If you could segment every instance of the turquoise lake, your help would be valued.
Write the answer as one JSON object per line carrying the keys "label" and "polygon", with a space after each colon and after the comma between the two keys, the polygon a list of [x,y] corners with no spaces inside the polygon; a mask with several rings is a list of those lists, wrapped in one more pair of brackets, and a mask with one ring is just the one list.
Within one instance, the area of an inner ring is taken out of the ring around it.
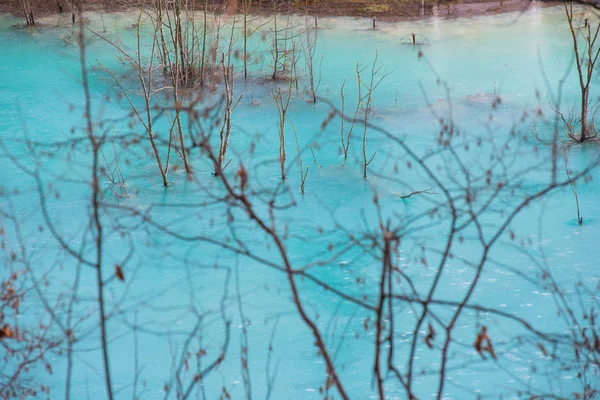
{"label": "turquoise lake", "polygon": [[[599,365],[591,361],[583,377],[578,375],[582,364],[568,338],[600,329],[590,316],[598,314],[600,212],[597,143],[557,143],[556,181],[566,183],[566,160],[572,177],[589,168],[585,176],[520,205],[552,183],[554,126],[566,139],[552,103],[560,96],[563,113],[576,106],[580,95],[570,33],[562,6],[488,16],[381,23],[373,31],[370,19],[320,18],[314,36],[319,102],[309,102],[304,57],[298,57],[299,85],[269,81],[273,22],[264,17],[252,22],[257,30],[248,42],[253,61],[246,81],[240,59],[235,59],[235,102],[225,176],[241,191],[239,170],[247,170],[251,204],[259,216],[277,228],[290,263],[324,284],[298,274],[295,278],[305,310],[322,334],[350,399],[379,398],[373,367],[375,352],[375,313],[328,289],[324,285],[373,306],[380,300],[382,221],[396,228],[400,238],[394,260],[393,293],[426,299],[438,271],[451,228],[452,211],[445,193],[455,201],[462,230],[456,234],[432,298],[440,301],[419,327],[414,353],[413,392],[419,399],[528,398],[533,395],[571,399],[587,385],[600,390]],[[136,71],[104,37],[134,52],[137,45],[137,13],[86,14],[85,49],[94,132],[105,137],[100,164],[124,177],[123,186],[100,175],[100,217],[104,232],[102,249],[110,367],[115,398],[174,399],[191,384],[193,399],[236,398],[309,399],[340,398],[334,386],[326,388],[327,370],[311,330],[299,315],[277,245],[227,192],[200,146],[188,149],[193,175],[187,176],[177,151],[170,152],[169,188],[163,186],[145,131],[107,70],[118,78],[135,106],[145,110]],[[74,334],[70,399],[107,399],[99,327],[96,273],[66,249],[76,249],[84,259],[95,259],[92,211],[92,151],[87,138],[78,24],[72,25],[69,17],[44,16],[36,29],[25,29],[20,18],[0,14],[0,224],[4,227],[1,277],[27,270],[23,283],[29,289],[18,320],[21,327],[51,323],[50,336],[69,324]],[[352,118],[357,104],[357,63],[367,81],[375,58],[381,84],[374,90],[367,132],[368,178],[363,178],[364,109],[360,109],[346,161],[342,154],[340,117],[330,111],[341,106],[340,90],[345,84],[345,116]],[[421,304],[397,300],[383,331],[393,322],[394,365],[406,375]],[[185,99],[202,98],[192,106],[200,114],[198,125],[183,114],[185,134],[208,132],[208,141],[218,149],[218,116],[224,89],[220,82],[211,89],[191,89]],[[67,351],[64,342],[45,355],[53,370],[33,366],[25,378],[49,386],[51,399],[66,398]],[[486,259],[468,303],[454,326],[443,390],[438,397],[444,328],[473,283],[481,256]],[[292,89],[286,124],[287,178],[282,185],[279,162],[279,116],[273,92]],[[158,83],[152,101],[161,156],[167,158],[169,100]],[[487,326],[498,359],[478,354],[473,345],[482,326]],[[406,388],[386,368],[386,399],[408,399]],[[302,41],[313,18],[278,16],[278,24],[288,24]],[[196,384],[193,376],[216,359],[227,339],[225,358]],[[537,331],[562,337],[553,349],[519,321],[526,321]],[[150,54],[151,29],[147,22],[140,27],[142,56]],[[429,44],[418,46],[402,43],[412,31],[427,38]],[[453,129],[451,149],[440,142],[450,121]],[[302,195],[298,149],[308,173]],[[598,101],[600,82],[593,77],[590,97]],[[432,350],[425,341],[429,325],[436,331]],[[223,36],[229,37],[231,18],[221,17]],[[239,20],[232,49],[241,49]],[[577,224],[576,190],[584,225]],[[123,268],[125,280],[114,278],[116,264]],[[5,375],[15,366],[8,362],[0,371]],[[41,284],[43,301],[31,286]],[[480,243],[496,236],[487,250]],[[211,19],[211,41],[216,22]]]}

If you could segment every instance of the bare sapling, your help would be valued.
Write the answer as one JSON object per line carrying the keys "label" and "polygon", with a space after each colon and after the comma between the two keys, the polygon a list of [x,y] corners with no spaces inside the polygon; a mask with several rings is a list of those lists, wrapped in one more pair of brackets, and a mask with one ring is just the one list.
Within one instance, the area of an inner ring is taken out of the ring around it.
{"label": "bare sapling", "polygon": [[304,48],[304,55],[310,94],[310,102],[317,103],[317,94],[322,78],[321,70],[323,59],[323,54],[321,56],[318,67],[318,78],[316,75],[315,68],[316,70],[315,61],[316,47],[318,34],[316,29],[312,29],[308,22],[308,16],[306,16],[306,42]]}
{"label": "bare sapling", "polygon": [[248,74],[248,38],[255,32],[250,32],[248,28],[249,23],[248,20],[248,15],[250,10],[251,0],[242,0],[241,3],[240,11],[243,17],[243,55],[244,75],[244,79],[247,80]]}
{"label": "bare sapling", "polygon": [[205,71],[206,49],[207,41],[208,27],[207,14],[208,0],[205,0],[203,11],[203,20],[202,45],[200,65],[200,86],[204,88],[205,80]]}
{"label": "bare sapling", "polygon": [[169,72],[170,65],[168,53],[168,47],[167,43],[165,39],[165,35],[164,26],[165,28],[163,9],[162,3],[157,1],[156,11],[154,14],[155,18],[152,20],[155,33],[155,40],[159,41],[158,45],[159,49],[158,53],[162,66],[162,74],[166,77]]}
{"label": "bare sapling", "polygon": [[309,148],[310,148],[313,159],[314,162],[317,167],[321,168],[321,166],[319,164],[315,154],[314,150],[312,146],[309,146]]}
{"label": "bare sapling", "polygon": [[345,96],[344,92],[346,81],[343,82],[340,93],[341,99],[341,136],[342,148],[344,156],[344,163],[347,160],[349,151],[352,134],[354,130],[358,116],[362,107],[362,102],[363,98],[362,93],[362,84],[361,75],[365,68],[358,63],[357,63],[355,72],[357,77],[358,98],[353,117],[350,124],[350,128],[346,134],[345,129]]}
{"label": "bare sapling", "polygon": [[291,50],[289,54],[290,74],[290,78],[293,82],[295,86],[296,93],[299,94],[299,86],[300,78],[298,74],[298,60],[299,62],[298,53],[298,47],[299,43],[296,41],[292,41]]}
{"label": "bare sapling", "polygon": [[282,181],[286,179],[285,164],[286,159],[285,138],[285,129],[287,114],[291,98],[292,88],[293,81],[289,80],[289,85],[286,91],[283,91],[280,86],[275,90],[271,90],[278,109],[279,117],[279,127],[278,131],[279,137],[279,157]]}
{"label": "bare sapling", "polygon": [[567,177],[568,178],[570,187],[574,195],[576,205],[577,217],[577,221],[580,226],[583,224],[583,217],[581,216],[579,199],[576,185],[576,181],[574,181],[571,177],[571,175],[568,164],[568,156],[567,152],[565,152],[564,159],[565,165],[565,169]]}
{"label": "bare sapling", "polygon": [[207,54],[205,58],[205,65],[204,73],[208,77],[219,77],[220,63],[220,53],[221,33],[223,26],[223,16],[213,12],[212,18],[213,22],[212,30],[215,31],[211,34],[213,35],[212,40],[207,50]]}
{"label": "bare sapling", "polygon": [[[171,42],[173,46],[172,52],[166,54],[173,57],[174,59],[171,63],[173,77],[177,78],[178,83],[180,83],[184,86],[188,86],[190,83],[190,76],[191,70],[187,58],[187,47],[185,42],[184,44],[182,21],[182,0],[175,0],[173,1],[165,2],[165,9],[167,12],[167,17],[165,21],[171,36]],[[170,10],[169,6],[173,7]]]}
{"label": "bare sapling", "polygon": [[[164,186],[168,187],[169,185],[167,176],[168,172],[168,160],[164,168],[155,138],[155,134],[153,128],[153,123],[151,98],[153,93],[152,86],[152,75],[153,71],[152,64],[154,59],[155,45],[152,46],[152,53],[150,59],[150,66],[148,69],[148,77],[144,78],[141,54],[141,37],[140,26],[142,13],[140,12],[137,25],[137,67],[138,77],[142,87],[145,106],[145,111],[146,123],[142,118],[130,98],[121,84],[117,81],[115,75],[111,74],[128,101],[140,121],[144,126],[149,138],[157,164],[159,168]],[[170,147],[169,152],[170,155]]]}
{"label": "bare sapling", "polygon": [[274,34],[273,47],[271,51],[273,59],[273,72],[271,77],[273,81],[277,79],[277,74],[280,56],[279,43],[279,32],[277,24],[277,16],[275,13],[274,18]]}
{"label": "bare sapling", "polygon": [[251,10],[252,0],[241,0],[238,9],[239,13],[242,14],[243,32],[243,52],[242,57],[244,73],[244,79],[248,80],[248,73],[249,61],[251,58],[253,52],[248,50],[248,43],[252,35],[253,35],[259,30],[271,22],[271,19],[269,18],[253,26],[254,21],[259,21],[260,17],[252,18],[250,12]]}
{"label": "bare sapling", "polygon": [[227,51],[227,54],[222,53],[221,62],[221,67],[223,78],[225,93],[225,105],[223,121],[220,131],[220,139],[219,156],[215,168],[214,175],[218,176],[223,173],[228,164],[225,160],[231,134],[232,118],[232,114],[235,109],[242,99],[241,95],[234,105],[234,97],[235,81],[234,68],[231,57],[233,52],[235,21],[233,18]]}
{"label": "bare sapling", "polygon": [[345,78],[344,80],[341,87],[340,94],[341,99],[340,112],[341,125],[340,130],[341,138],[342,150],[344,154],[344,160],[346,159],[346,155],[345,132],[345,100],[344,91],[346,83],[346,82]]}
{"label": "bare sapling", "polygon": [[[191,168],[187,156],[185,141],[181,120],[181,112],[182,100],[180,96],[180,85],[186,87],[190,85],[194,75],[193,74],[194,69],[187,64],[188,60],[188,52],[187,39],[184,43],[184,39],[181,12],[182,14],[181,1],[178,0],[172,3],[174,12],[172,13],[175,27],[174,38],[173,42],[174,46],[173,52],[174,58],[174,67],[170,68],[172,86],[172,92],[175,109],[175,123],[179,140],[181,156],[185,166],[186,173],[191,174]],[[169,27],[172,33],[171,17],[168,17]],[[168,51],[166,54],[170,60],[170,54]]]}
{"label": "bare sapling", "polygon": [[100,172],[104,175],[110,189],[116,197],[125,195],[126,191],[125,179],[122,172],[118,155],[117,148],[115,144],[115,136],[111,140],[114,165],[107,158],[102,147],[99,150],[104,165],[100,168]]}
{"label": "bare sapling", "polygon": [[163,186],[169,187],[168,176],[167,178],[171,146],[171,140],[169,140],[169,146],[167,152],[167,160],[164,166],[157,143],[153,126],[154,121],[152,99],[155,92],[153,88],[153,73],[156,48],[156,41],[153,42],[147,70],[147,75],[142,61],[141,48],[141,37],[140,26],[143,10],[141,10],[138,16],[137,25],[137,50],[135,55],[131,55],[123,48],[103,36],[97,35],[115,47],[121,54],[135,69],[142,88],[142,95],[144,102],[144,110],[139,110],[133,101],[129,93],[123,86],[115,74],[101,64],[101,67],[110,75],[130,106],[133,114],[142,125],[147,134],[162,180]]}
{"label": "bare sapling", "polygon": [[294,32],[294,28],[291,24],[289,16],[283,29],[278,22],[276,13],[273,19],[274,23],[272,44],[270,50],[273,64],[272,66],[273,70],[271,76],[272,81],[281,80],[293,79],[294,70],[297,60],[295,54],[297,33]]}
{"label": "bare sapling", "polygon": [[19,0],[23,11],[27,26],[35,26],[35,18],[33,9],[31,5],[31,1],[29,0]]}
{"label": "bare sapling", "polygon": [[232,114],[239,104],[243,96],[242,94],[234,104],[235,82],[234,71],[234,67],[231,61],[231,45],[227,58],[223,52],[221,63],[225,92],[225,107],[222,127],[220,130],[220,144],[218,161],[215,166],[214,176],[218,176],[223,173],[229,162],[225,163],[226,154],[229,144],[231,134],[232,118]]}
{"label": "bare sapling", "polygon": [[367,169],[373,160],[377,152],[374,152],[368,159],[367,150],[367,134],[369,117],[372,111],[373,97],[374,92],[388,74],[384,70],[382,73],[382,67],[377,65],[378,58],[378,54],[376,53],[372,66],[369,81],[366,83],[360,79],[360,74],[358,78],[359,85],[363,85],[366,90],[366,95],[360,100],[365,104],[364,113],[363,147],[363,178],[367,178]]}
{"label": "bare sapling", "polygon": [[71,18],[72,24],[75,24],[77,20],[78,15],[81,19],[81,14],[83,10],[82,4],[82,0],[67,0],[67,5],[71,12]]}
{"label": "bare sapling", "polygon": [[305,169],[303,167],[302,153],[301,150],[299,143],[297,132],[293,124],[291,122],[292,131],[294,132],[296,143],[296,148],[298,156],[300,171],[300,179],[301,177],[300,186],[302,195],[304,195],[305,191],[305,183],[308,175],[309,167]]}
{"label": "bare sapling", "polygon": [[[597,42],[598,37],[600,30],[600,22],[596,24],[595,28],[592,27],[588,20],[583,28],[575,25],[574,19],[573,2],[568,2],[564,1],[564,7],[572,38],[578,75],[581,99],[580,121],[581,131],[579,137],[573,134],[572,129],[568,129],[570,138],[578,142],[583,142],[598,135],[595,127],[593,117],[590,122],[589,109],[589,96],[591,83],[595,69],[596,63],[600,54],[600,47]],[[577,39],[581,36],[583,40]]]}

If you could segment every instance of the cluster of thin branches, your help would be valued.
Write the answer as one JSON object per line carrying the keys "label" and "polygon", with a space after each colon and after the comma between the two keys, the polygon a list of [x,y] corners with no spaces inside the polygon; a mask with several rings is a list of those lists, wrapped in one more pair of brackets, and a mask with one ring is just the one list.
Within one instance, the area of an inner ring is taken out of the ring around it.
{"label": "cluster of thin branches", "polygon": [[[110,400],[129,387],[135,399],[144,395],[139,353],[140,335],[152,335],[168,342],[172,356],[170,374],[161,384],[165,398],[213,397],[214,393],[206,393],[207,381],[232,355],[231,287],[241,325],[239,359],[245,398],[251,398],[257,385],[252,382],[248,312],[242,296],[241,266],[267,268],[281,275],[294,310],[314,345],[313,357],[322,360],[322,396],[348,399],[354,395],[348,387],[352,379],[339,359],[339,353],[365,351],[365,342],[346,339],[355,335],[368,340],[370,362],[358,368],[358,373],[372,380],[374,391],[381,400],[399,392],[412,399],[428,396],[432,389],[418,384],[421,376],[434,382],[437,399],[447,397],[455,375],[471,364],[489,363],[515,380],[505,391],[532,396],[593,398],[597,393],[600,346],[596,290],[581,284],[576,286],[577,297],[567,296],[555,278],[542,248],[534,255],[525,237],[514,231],[512,226],[526,209],[589,175],[600,162],[597,158],[563,178],[557,171],[561,159],[555,143],[538,150],[525,166],[520,161],[531,154],[529,116],[503,136],[494,136],[491,121],[479,132],[465,132],[454,119],[448,85],[431,70],[450,106],[443,113],[429,103],[428,109],[437,125],[437,140],[430,152],[417,151],[406,138],[372,123],[374,92],[387,74],[375,58],[369,70],[359,63],[356,68],[358,95],[356,110],[347,117],[343,85],[341,91],[342,107],[316,96],[315,63],[308,62],[310,97],[330,105],[317,136],[339,123],[345,160],[355,126],[363,127],[362,168],[370,201],[352,221],[322,200],[324,215],[314,216],[308,233],[285,218],[299,206],[286,177],[296,163],[286,161],[285,142],[294,83],[298,82],[296,47],[304,37],[274,23],[272,80],[279,83],[271,92],[279,113],[277,182],[262,179],[271,172],[269,163],[253,163],[253,149],[228,161],[234,111],[242,98],[236,95],[233,34],[223,44],[219,22],[208,45],[206,11],[198,31],[189,25],[180,2],[157,2],[139,13],[137,23],[137,49],[128,49],[105,36],[137,74],[142,95],[130,92],[115,73],[104,67],[131,111],[125,120],[133,118],[144,134],[113,134],[94,118],[85,41],[86,25],[79,19],[79,44],[85,121],[81,137],[61,143],[41,144],[24,137],[28,158],[20,158],[2,140],[3,156],[30,182],[39,205],[42,230],[71,271],[72,282],[58,296],[60,303],[43,289],[19,229],[27,223],[10,204],[20,193],[2,191],[2,216],[11,222],[11,241],[23,253],[7,252],[6,263],[20,263],[0,284],[0,343],[15,360],[7,360],[0,393],[7,398],[31,394],[39,384],[28,385],[21,372],[32,362],[51,368],[45,356],[50,350],[67,355],[65,394],[70,399],[75,365],[91,340],[102,359],[103,389]],[[172,248],[190,247],[186,256],[172,255],[186,276],[175,284],[188,287],[190,300],[183,308],[187,326],[179,330],[166,328],[139,313],[160,314],[161,285],[141,295],[131,295],[129,287],[144,270],[133,261],[144,256],[138,237],[158,238],[166,255]],[[122,203],[109,195],[125,182],[119,160],[130,154],[146,155],[147,143],[164,186],[169,186],[171,151],[179,155],[200,200],[141,204]],[[484,304],[478,295],[490,270],[495,268],[552,294],[563,322],[572,329],[566,332],[547,330],[518,312]],[[74,183],[71,176],[49,178],[43,167],[46,159],[60,156],[68,163],[71,153],[89,157],[76,183],[86,190],[83,226],[76,239],[64,231],[52,205],[60,199],[60,186]],[[573,373],[580,384],[576,393],[554,392],[513,375],[515,366],[524,365],[541,378],[555,379],[558,373]],[[124,336],[133,340],[132,382],[115,379],[112,344]],[[22,298],[34,293],[44,308],[46,323],[35,331],[16,326]],[[222,274],[222,296],[210,300],[215,307],[202,308],[194,284],[194,267],[211,276]],[[530,275],[492,257],[496,248],[504,246],[534,260],[538,273]],[[268,397],[273,392],[278,369],[271,364],[277,324],[273,325],[265,371]],[[358,311],[343,318],[313,297],[322,290],[336,303]],[[143,16],[149,16],[154,28],[148,59],[143,59],[141,25]],[[367,133],[386,142],[376,169],[367,151]],[[469,273],[465,285],[449,293],[448,281],[458,267]],[[196,247],[231,256],[227,261],[193,259]],[[290,122],[296,141],[303,194],[307,175],[295,126]],[[205,83],[223,88],[192,91],[188,88],[203,87],[205,56],[212,75]],[[212,165],[214,178],[192,173],[194,163]],[[167,138],[159,137],[155,128],[158,118],[167,118],[169,129]],[[516,342],[531,359],[516,361],[510,354]],[[94,295],[80,293],[83,278],[91,280]],[[298,243],[311,243],[315,246],[309,254],[297,254]],[[417,200],[419,206],[406,212],[394,205]],[[219,341],[205,333],[219,324],[222,334]],[[112,165],[102,150],[110,143],[115,155]],[[306,58],[315,59],[314,43],[305,47]],[[218,395],[231,399],[230,389],[224,382]],[[164,90],[171,93],[156,103],[153,97]],[[88,312],[80,304],[84,299],[94,307]],[[111,247],[117,240],[126,244],[118,251]],[[204,220],[211,213],[218,222]],[[494,99],[490,113],[500,105]],[[511,331],[499,333],[502,324]]]}

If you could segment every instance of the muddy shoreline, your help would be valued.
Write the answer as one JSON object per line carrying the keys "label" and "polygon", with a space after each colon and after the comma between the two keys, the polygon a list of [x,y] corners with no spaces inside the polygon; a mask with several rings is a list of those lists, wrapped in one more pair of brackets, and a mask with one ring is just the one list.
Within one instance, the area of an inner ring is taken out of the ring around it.
{"label": "muddy shoreline", "polygon": [[[510,0],[501,1],[456,1],[422,2],[418,1],[408,2],[393,2],[383,5],[367,5],[363,2],[349,1],[335,1],[330,3],[314,5],[308,8],[308,14],[320,17],[342,17],[371,18],[376,17],[378,21],[393,22],[412,20],[426,19],[431,17],[446,18],[450,19],[475,16],[492,15],[513,12],[524,12],[530,9],[555,6],[563,3],[552,1]],[[289,7],[288,13],[302,14],[306,13],[306,9]],[[266,14],[272,13],[272,9],[262,8],[257,11]]]}
{"label": "muddy shoreline", "polygon": [[[370,1],[344,0],[319,1],[308,5],[304,2],[286,4],[282,6],[275,7],[271,4],[264,3],[254,4],[249,13],[261,15],[286,14],[306,14],[320,18],[329,17],[377,18],[378,21],[391,22],[425,19],[432,17],[453,19],[473,16],[492,15],[513,12],[524,12],[530,9],[560,5],[562,3],[554,1],[525,0],[481,1],[396,1],[392,0],[384,3]],[[90,1],[86,6],[86,11],[107,12],[120,12],[133,9],[131,3],[124,6],[112,3],[111,7],[106,7],[104,1]],[[42,18],[59,13],[55,3],[45,1],[34,6],[37,18]],[[0,0],[0,12],[10,13],[18,17],[22,17],[22,9],[15,3]],[[70,13],[70,10],[63,7],[63,13]]]}

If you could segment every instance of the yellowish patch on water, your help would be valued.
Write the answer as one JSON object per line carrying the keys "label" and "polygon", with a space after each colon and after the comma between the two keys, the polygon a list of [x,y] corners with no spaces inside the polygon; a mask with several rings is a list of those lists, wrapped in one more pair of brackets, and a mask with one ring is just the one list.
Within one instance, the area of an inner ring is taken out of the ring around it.
{"label": "yellowish patch on water", "polygon": [[364,7],[360,10],[366,12],[380,13],[389,11],[389,5],[379,4],[377,5],[369,5],[365,7]]}

